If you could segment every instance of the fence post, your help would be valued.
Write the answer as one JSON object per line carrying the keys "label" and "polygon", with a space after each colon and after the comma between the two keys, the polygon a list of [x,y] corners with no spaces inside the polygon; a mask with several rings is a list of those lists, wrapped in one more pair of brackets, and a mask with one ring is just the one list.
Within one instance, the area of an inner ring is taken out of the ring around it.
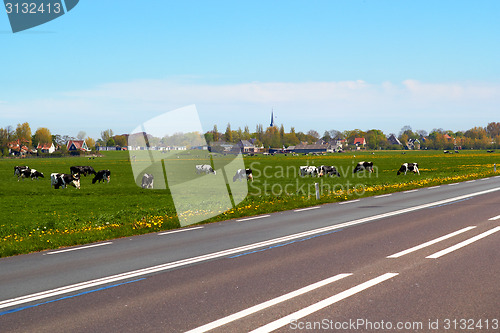
{"label": "fence post", "polygon": [[496,162],[494,165],[494,172],[496,172]]}
{"label": "fence post", "polygon": [[316,199],[318,200],[320,199],[319,184],[320,183],[315,183]]}

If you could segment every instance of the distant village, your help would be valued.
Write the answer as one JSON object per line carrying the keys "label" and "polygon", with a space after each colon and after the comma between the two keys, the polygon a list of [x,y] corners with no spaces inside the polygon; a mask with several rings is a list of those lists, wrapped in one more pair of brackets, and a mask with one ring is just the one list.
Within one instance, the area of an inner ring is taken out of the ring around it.
{"label": "distant village", "polygon": [[33,135],[28,123],[18,124],[15,130],[11,125],[0,129],[0,156],[43,156],[76,155],[121,150],[148,150],[167,151],[199,149],[226,154],[242,153],[247,154],[311,154],[339,153],[349,150],[410,150],[429,149],[458,150],[467,149],[500,149],[500,122],[491,122],[485,127],[474,127],[468,130],[455,132],[435,128],[429,133],[423,130],[414,130],[409,126],[404,126],[398,135],[391,133],[387,135],[380,130],[375,129],[364,131],[357,129],[340,132],[336,130],[325,131],[322,136],[316,130],[311,130],[306,133],[298,132],[292,127],[286,133],[283,125],[276,126],[272,113],[270,125],[265,129],[260,123],[252,133],[247,126],[233,130],[229,123],[223,133],[218,131],[216,124],[212,130],[205,133],[177,133],[160,138],[147,133],[140,133],[115,135],[111,129],[101,131],[101,137],[96,140],[85,136],[85,132],[80,132],[77,138],[51,134],[48,128],[38,128]]}

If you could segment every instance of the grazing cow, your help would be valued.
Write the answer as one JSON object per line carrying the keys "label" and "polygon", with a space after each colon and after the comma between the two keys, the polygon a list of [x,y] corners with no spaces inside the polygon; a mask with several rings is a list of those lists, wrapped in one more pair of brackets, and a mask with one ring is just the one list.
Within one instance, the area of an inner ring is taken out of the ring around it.
{"label": "grazing cow", "polygon": [[38,177],[44,178],[44,177],[43,173],[36,171],[38,170],[32,169],[22,169],[18,177],[18,182],[20,177],[22,179],[30,177],[28,178],[31,178],[31,180],[36,179],[38,180]]}
{"label": "grazing cow", "polygon": [[86,176],[87,175],[92,174],[96,175],[96,173],[92,166],[71,166],[70,169],[71,174],[75,175],[78,174]]}
{"label": "grazing cow", "polygon": [[233,182],[237,181],[235,180],[240,180],[240,182],[243,178],[247,179],[251,179],[249,180],[253,181],[253,177],[252,170],[250,169],[238,169],[236,173],[233,177]]}
{"label": "grazing cow", "polygon": [[322,165],[319,169],[320,175],[330,175],[332,178],[335,174],[338,177],[340,177],[340,175],[336,168],[333,166],[326,166]]}
{"label": "grazing cow", "polygon": [[44,178],[44,177],[43,173],[40,172],[35,169],[24,169],[21,173],[21,178],[26,178],[30,177],[32,179],[30,180],[37,179],[37,181],[39,177]]}
{"label": "grazing cow", "polygon": [[313,166],[300,166],[299,169],[299,175],[302,177],[306,177],[304,176],[309,175],[312,177],[320,174],[317,167]]}
{"label": "grazing cow", "polygon": [[357,171],[368,170],[369,172],[373,172],[373,162],[369,162],[361,161],[363,162],[358,162],[358,163],[354,169],[353,172],[354,173],[359,172]]}
{"label": "grazing cow", "polygon": [[417,173],[420,175],[418,167],[418,163],[403,163],[400,168],[397,172],[397,175],[399,175],[404,172],[405,176],[408,171],[415,173]]}
{"label": "grazing cow", "polygon": [[80,176],[78,175],[52,173],[51,176],[51,186],[54,186],[55,189],[58,189],[60,187],[65,188],[69,185],[70,185],[78,189],[80,189]]}
{"label": "grazing cow", "polygon": [[143,175],[141,187],[144,189],[153,189],[154,176],[151,174],[146,173]]}
{"label": "grazing cow", "polygon": [[216,175],[216,172],[210,165],[204,164],[200,165],[197,165],[195,166],[197,175],[198,174],[203,173],[208,174],[212,173],[212,174]]}
{"label": "grazing cow", "polygon": [[38,173],[35,169],[31,169],[27,168],[29,169],[20,169],[18,176],[18,182],[20,179],[24,180],[24,178],[28,178],[31,177],[32,173],[32,171],[36,173]]}
{"label": "grazing cow", "polygon": [[110,170],[102,170],[98,171],[92,181],[92,184],[95,184],[98,180],[99,184],[102,180],[103,184],[106,179],[107,183],[111,182],[110,181]]}
{"label": "grazing cow", "polygon": [[27,166],[15,166],[14,169],[14,176],[15,174],[18,178],[18,182],[19,180],[19,179],[24,170],[28,170],[29,172],[30,168]]}

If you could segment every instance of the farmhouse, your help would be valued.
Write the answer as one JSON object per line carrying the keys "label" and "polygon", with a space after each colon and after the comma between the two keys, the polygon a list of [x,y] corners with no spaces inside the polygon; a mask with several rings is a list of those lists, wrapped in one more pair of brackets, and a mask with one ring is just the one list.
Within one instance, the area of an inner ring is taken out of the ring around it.
{"label": "farmhouse", "polygon": [[355,138],[354,141],[354,145],[355,145],[357,150],[362,149],[360,148],[365,148],[366,144],[366,139],[364,138]]}
{"label": "farmhouse", "polygon": [[259,148],[254,145],[255,144],[247,140],[240,140],[236,145],[240,150],[243,153],[254,153],[259,152]]}
{"label": "farmhouse", "polygon": [[222,141],[215,141],[217,142],[212,142],[208,148],[208,149],[211,152],[224,153],[230,153],[233,149],[234,144],[228,142]]}
{"label": "farmhouse", "polygon": [[407,143],[406,145],[408,150],[415,150],[413,149],[419,150],[420,148],[420,141],[417,139],[408,139]]}
{"label": "farmhouse", "polygon": [[387,138],[389,139],[387,139],[390,144],[395,145],[402,145],[402,144],[397,137],[393,134],[392,134]]}
{"label": "farmhouse", "polygon": [[22,143],[28,143],[28,141],[26,140],[22,140],[18,139],[18,140],[11,142],[8,143],[9,154],[11,154],[15,156],[19,156],[24,155],[30,152],[28,147]]}
{"label": "farmhouse", "polygon": [[39,143],[37,146],[37,150],[38,150],[42,153],[47,153],[52,154],[56,149],[53,143]]}
{"label": "farmhouse", "polygon": [[73,152],[80,151],[87,152],[91,151],[84,140],[69,140],[67,144],[67,151],[69,152]]}
{"label": "farmhouse", "polygon": [[296,144],[294,151],[296,153],[326,153],[329,145],[327,144],[318,143],[312,144],[302,143],[297,145]]}

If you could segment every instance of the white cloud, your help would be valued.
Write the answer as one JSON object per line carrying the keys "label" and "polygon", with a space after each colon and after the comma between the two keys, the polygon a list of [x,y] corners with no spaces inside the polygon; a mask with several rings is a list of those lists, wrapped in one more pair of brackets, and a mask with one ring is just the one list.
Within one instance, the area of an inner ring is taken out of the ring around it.
{"label": "white cloud", "polygon": [[26,121],[38,123],[42,126],[53,127],[75,131],[84,130],[95,135],[104,129],[111,128],[117,133],[128,132],[139,124],[162,113],[192,104],[196,105],[205,130],[210,129],[215,122],[221,131],[229,121],[235,127],[249,125],[252,131],[256,123],[268,124],[271,108],[275,109],[277,123],[284,123],[286,128],[293,126],[298,130],[306,131],[313,128],[319,131],[330,129],[340,130],[357,128],[364,129],[378,128],[387,133],[396,132],[404,125],[410,125],[415,129],[430,129],[440,127],[454,130],[467,129],[474,126],[485,126],[488,122],[497,121],[500,102],[500,84],[486,83],[425,83],[413,80],[407,80],[400,83],[384,82],[377,85],[361,81],[289,83],[285,82],[249,83],[218,85],[181,83],[168,80],[138,80],[129,82],[103,84],[93,89],[53,94],[50,99],[9,102],[0,105],[2,122],[15,123]]}

